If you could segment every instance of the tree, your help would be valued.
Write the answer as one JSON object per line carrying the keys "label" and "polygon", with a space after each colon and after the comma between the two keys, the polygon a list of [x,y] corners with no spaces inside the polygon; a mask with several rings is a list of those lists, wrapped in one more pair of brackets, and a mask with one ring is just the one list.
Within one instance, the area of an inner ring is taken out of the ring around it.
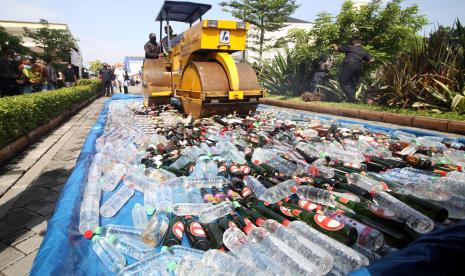
{"label": "tree", "polygon": [[28,48],[23,46],[21,37],[15,36],[7,32],[4,28],[0,26],[0,56],[3,56],[4,52],[9,49],[13,50],[18,53],[21,54],[25,54],[29,52]]}
{"label": "tree", "polygon": [[265,36],[265,32],[272,32],[282,28],[287,17],[293,13],[298,7],[294,0],[231,0],[229,1],[224,1],[219,4],[224,8],[224,10],[231,13],[234,17],[253,24],[258,31],[258,39],[259,67],[262,63],[262,55],[265,49],[264,45],[266,41]]}
{"label": "tree", "polygon": [[90,71],[95,72],[93,73],[98,74],[103,67],[104,62],[103,64],[100,60],[93,60],[95,61],[90,61],[89,63],[89,67]]}
{"label": "tree", "polygon": [[24,28],[26,35],[31,38],[37,43],[38,47],[43,49],[43,53],[37,54],[42,58],[50,58],[65,61],[70,61],[70,53],[72,49],[76,47],[75,41],[71,35],[68,30],[58,29],[51,29],[47,20],[41,18],[40,23],[44,26],[36,31],[29,30],[28,28]]}

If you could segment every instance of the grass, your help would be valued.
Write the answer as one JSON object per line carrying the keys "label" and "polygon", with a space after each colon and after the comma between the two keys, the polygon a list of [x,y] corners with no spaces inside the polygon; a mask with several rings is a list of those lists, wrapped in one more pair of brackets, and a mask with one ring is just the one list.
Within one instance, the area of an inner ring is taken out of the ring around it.
{"label": "grass", "polygon": [[[388,107],[376,105],[371,105],[363,103],[350,103],[342,102],[338,103],[334,102],[312,102],[310,103],[319,104],[325,106],[329,106],[338,107],[359,109],[375,111],[383,112],[387,112],[399,114],[430,117],[442,119],[461,120],[461,121],[465,120],[465,114],[461,114],[457,112],[448,112],[438,113],[430,111],[423,110],[409,109],[404,109]],[[301,97],[296,97],[273,95],[267,95],[266,98],[277,100],[285,100],[306,103],[299,98]]]}

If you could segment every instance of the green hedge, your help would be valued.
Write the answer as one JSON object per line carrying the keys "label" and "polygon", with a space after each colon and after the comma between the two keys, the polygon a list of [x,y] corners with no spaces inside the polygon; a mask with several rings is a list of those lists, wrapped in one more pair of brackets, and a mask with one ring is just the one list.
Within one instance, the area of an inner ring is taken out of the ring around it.
{"label": "green hedge", "polygon": [[87,81],[81,82],[79,86],[67,88],[63,88],[55,90],[30,94],[0,98],[0,148],[12,140],[48,122],[73,106],[87,99],[101,91],[101,86],[100,81],[96,80]]}

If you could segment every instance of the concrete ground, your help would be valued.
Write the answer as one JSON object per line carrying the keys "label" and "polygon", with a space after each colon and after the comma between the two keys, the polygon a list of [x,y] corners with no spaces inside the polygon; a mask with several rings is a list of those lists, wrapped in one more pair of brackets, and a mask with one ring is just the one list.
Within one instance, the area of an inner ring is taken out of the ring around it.
{"label": "concrete ground", "polygon": [[[63,186],[66,182],[74,167],[82,146],[90,129],[94,125],[107,98],[102,97],[96,100],[53,131],[48,134],[2,168],[0,168],[0,276],[7,275],[21,276],[29,274],[32,265],[47,228],[47,221],[53,214],[58,199]],[[130,94],[140,94],[140,87],[130,87]]]}
{"label": "concrete ground", "polygon": [[[17,276],[29,274],[33,262],[47,228],[47,222],[54,212],[55,206],[63,186],[74,167],[82,146],[90,129],[94,124],[107,98],[99,98],[87,107],[40,140],[16,158],[0,169],[0,276],[7,275],[13,275]],[[140,94],[140,87],[130,87],[130,94]],[[374,124],[380,123],[370,122]]]}

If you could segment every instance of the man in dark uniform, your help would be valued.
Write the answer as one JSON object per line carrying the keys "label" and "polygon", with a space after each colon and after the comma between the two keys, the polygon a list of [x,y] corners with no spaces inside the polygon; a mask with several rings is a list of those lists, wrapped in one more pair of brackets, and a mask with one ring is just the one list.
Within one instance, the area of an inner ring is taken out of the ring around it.
{"label": "man in dark uniform", "polygon": [[112,75],[112,71],[109,67],[108,64],[104,64],[104,65],[103,69],[99,72],[100,80],[101,78],[103,88],[105,93],[105,96],[109,96],[112,94],[111,85],[112,87],[111,81]]}
{"label": "man in dark uniform", "polygon": [[160,51],[160,47],[157,41],[155,33],[150,33],[149,37],[149,41],[144,45],[145,54],[145,58],[152,59],[158,59],[159,57]]}
{"label": "man in dark uniform", "polygon": [[353,40],[352,45],[347,45],[339,46],[333,43],[330,47],[337,51],[345,54],[345,57],[339,79],[339,81],[341,88],[344,92],[351,103],[356,101],[355,93],[356,95],[356,88],[362,75],[363,71],[363,63],[365,62],[369,63],[373,62],[373,60],[369,53],[364,49],[362,47],[362,41],[355,39],[357,40]]}
{"label": "man in dark uniform", "polygon": [[5,57],[0,57],[0,97],[14,95],[19,94],[19,86],[16,81],[18,73],[18,68],[19,64],[16,61],[16,54],[14,50],[7,50],[5,53]]}

